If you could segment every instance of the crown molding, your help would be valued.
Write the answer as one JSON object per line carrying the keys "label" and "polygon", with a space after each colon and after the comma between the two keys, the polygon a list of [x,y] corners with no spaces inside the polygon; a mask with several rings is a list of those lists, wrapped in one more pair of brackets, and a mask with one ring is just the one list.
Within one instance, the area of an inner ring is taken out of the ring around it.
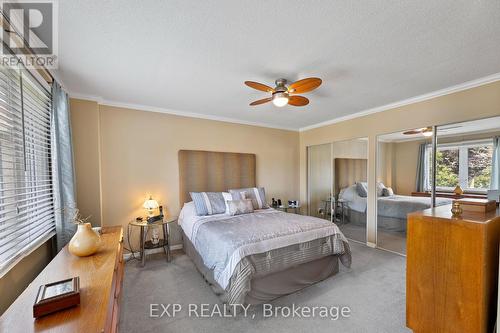
{"label": "crown molding", "polygon": [[299,128],[300,133],[301,132],[325,126],[349,120],[369,115],[412,104],[432,99],[438,97],[466,90],[491,83],[498,81],[500,81],[500,73],[497,73],[481,78],[469,81],[443,89],[417,96],[396,102],[358,112],[345,116],[334,118],[330,120]]}
{"label": "crown molding", "polygon": [[420,102],[462,91],[491,83],[500,81],[500,72],[478,79],[469,81],[443,89],[399,101],[373,108],[357,112],[353,114],[335,118],[311,125],[299,128],[280,126],[257,122],[246,121],[238,119],[197,113],[164,108],[147,105],[127,103],[119,102],[105,99],[100,96],[95,96],[76,93],[70,93],[71,98],[94,101],[101,105],[124,108],[142,111],[154,112],[168,114],[185,117],[203,119],[223,122],[267,128],[301,132],[365,116]]}
{"label": "crown molding", "polygon": [[290,127],[272,125],[265,123],[255,122],[226,117],[217,116],[170,109],[146,105],[119,102],[103,99],[102,97],[75,93],[70,93],[70,97],[72,98],[84,100],[94,101],[101,105],[144,111],[161,113],[185,117],[203,119],[222,122],[244,125],[291,131],[298,132],[299,129]]}

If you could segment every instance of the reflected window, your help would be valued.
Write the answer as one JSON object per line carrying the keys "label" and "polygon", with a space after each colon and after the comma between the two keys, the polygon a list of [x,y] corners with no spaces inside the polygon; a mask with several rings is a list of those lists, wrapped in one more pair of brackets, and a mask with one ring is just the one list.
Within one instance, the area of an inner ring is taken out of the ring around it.
{"label": "reflected window", "polygon": [[436,156],[437,163],[436,182],[437,187],[442,189],[447,188],[453,189],[459,182],[459,149],[455,148],[438,148]]}
{"label": "reflected window", "polygon": [[467,167],[468,169],[467,176],[468,174],[467,184],[467,188],[472,189],[477,189],[486,190],[490,188],[491,178],[492,163],[493,147],[492,143],[488,145],[479,146],[475,147],[469,147],[467,155],[468,159]]}
{"label": "reflected window", "polygon": [[[440,191],[452,191],[458,184],[464,191],[475,192],[486,192],[490,187],[491,179],[493,144],[491,140],[485,141],[454,144],[450,144],[438,145],[436,157],[437,161],[436,184],[436,189]],[[431,168],[426,168],[428,173],[428,179],[431,179],[432,172]],[[428,159],[432,156],[429,148],[426,152]]]}

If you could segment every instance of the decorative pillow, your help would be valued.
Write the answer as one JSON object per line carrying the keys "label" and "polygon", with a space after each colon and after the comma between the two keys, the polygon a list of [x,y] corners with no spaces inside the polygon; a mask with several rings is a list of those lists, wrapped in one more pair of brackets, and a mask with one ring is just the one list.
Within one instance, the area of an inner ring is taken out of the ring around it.
{"label": "decorative pillow", "polygon": [[193,200],[195,206],[196,212],[198,216],[221,214],[226,212],[226,206],[224,198],[222,192],[190,192],[191,197]]}
{"label": "decorative pillow", "polygon": [[377,196],[383,196],[383,191],[386,187],[385,186],[382,182],[377,182],[376,184]]}
{"label": "decorative pillow", "polygon": [[265,195],[265,191],[263,187],[255,188],[230,189],[229,192],[232,196],[232,200],[251,199],[253,206],[254,210],[261,209],[269,208],[266,199]]}
{"label": "decorative pillow", "polygon": [[368,193],[367,184],[366,182],[357,182],[356,185],[356,190],[359,196],[365,198],[366,198]]}
{"label": "decorative pillow", "polygon": [[394,192],[392,188],[391,187],[387,187],[383,189],[383,196],[393,196],[394,194]]}
{"label": "decorative pillow", "polygon": [[253,205],[251,199],[244,199],[242,200],[231,200],[227,201],[227,202],[229,209],[229,215],[232,215],[231,216],[244,214],[251,213],[254,211]]}

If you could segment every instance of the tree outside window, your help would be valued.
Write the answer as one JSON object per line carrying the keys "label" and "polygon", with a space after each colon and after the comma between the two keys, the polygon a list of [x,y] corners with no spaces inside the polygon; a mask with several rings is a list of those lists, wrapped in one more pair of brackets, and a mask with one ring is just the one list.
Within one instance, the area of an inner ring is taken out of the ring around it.
{"label": "tree outside window", "polygon": [[480,143],[453,145],[444,145],[438,148],[436,155],[437,168],[436,173],[436,187],[440,190],[453,190],[458,184],[465,190],[483,192],[490,188],[491,176],[492,152],[493,150],[492,143],[485,142]]}

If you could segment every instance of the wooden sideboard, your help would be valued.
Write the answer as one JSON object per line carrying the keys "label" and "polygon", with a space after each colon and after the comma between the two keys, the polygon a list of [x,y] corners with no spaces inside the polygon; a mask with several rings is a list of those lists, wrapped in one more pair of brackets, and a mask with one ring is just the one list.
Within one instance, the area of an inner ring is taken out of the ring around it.
{"label": "wooden sideboard", "polygon": [[409,214],[407,234],[406,325],[416,333],[436,332],[471,333],[493,332],[496,316],[499,258],[500,218],[499,210],[488,213],[463,213],[460,218],[452,218],[451,205],[439,207]]}
{"label": "wooden sideboard", "polygon": [[[20,332],[24,333],[35,332],[84,332],[88,333],[101,332],[117,332],[119,308],[124,269],[122,240],[123,236],[122,227],[104,227],[101,237],[102,245],[99,251],[92,256],[79,258],[70,254],[66,245],[6,311],[0,318],[0,332]],[[76,276],[80,276],[80,305],[45,316],[35,320],[33,316],[33,306],[39,286],[45,284]]]}

